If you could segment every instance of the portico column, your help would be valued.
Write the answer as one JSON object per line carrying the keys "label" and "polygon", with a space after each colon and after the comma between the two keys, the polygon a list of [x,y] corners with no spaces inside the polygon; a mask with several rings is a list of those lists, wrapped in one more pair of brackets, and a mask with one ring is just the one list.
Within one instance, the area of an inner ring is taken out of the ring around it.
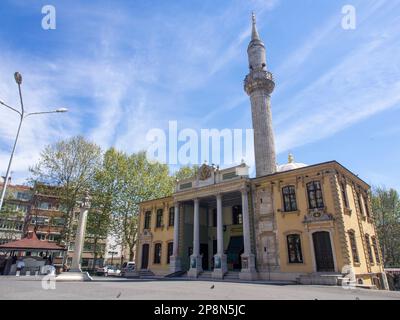
{"label": "portico column", "polygon": [[200,233],[199,208],[199,199],[197,198],[195,199],[194,200],[194,211],[193,234],[193,253],[190,258],[190,269],[188,273],[189,277],[197,277],[199,273],[203,271],[202,266],[202,259],[200,255],[200,239],[199,237]]}
{"label": "portico column", "polygon": [[181,260],[179,256],[179,206],[179,202],[174,203],[174,232],[173,249],[173,253],[171,257],[170,258],[170,271],[172,272],[176,272],[181,271]]}
{"label": "portico column", "polygon": [[222,201],[222,194],[216,194],[217,206],[217,253],[214,257],[214,263],[213,278],[222,278],[227,271],[227,259],[224,253],[223,229],[223,224]]}
{"label": "portico column", "polygon": [[256,276],[255,261],[255,257],[253,253],[252,255],[251,249],[250,226],[250,220],[248,206],[249,208],[248,197],[248,191],[247,186],[241,189],[242,203],[243,227],[244,252],[241,256],[242,262],[242,267],[240,275],[240,279],[253,280]]}

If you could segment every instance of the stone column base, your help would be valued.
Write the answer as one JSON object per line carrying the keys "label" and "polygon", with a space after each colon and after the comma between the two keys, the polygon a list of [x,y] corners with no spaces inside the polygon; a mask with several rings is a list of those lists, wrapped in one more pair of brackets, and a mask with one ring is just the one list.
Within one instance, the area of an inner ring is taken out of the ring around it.
{"label": "stone column base", "polygon": [[227,272],[227,256],[224,254],[221,255],[217,254],[215,255],[214,256],[214,269],[212,274],[212,278],[221,279],[223,279],[224,276]]}
{"label": "stone column base", "polygon": [[182,271],[182,269],[181,258],[177,256],[171,256],[170,259],[170,272],[173,272],[171,273]]}
{"label": "stone column base", "polygon": [[255,258],[254,254],[243,254],[241,255],[242,263],[242,268],[240,273],[239,274],[239,278],[243,280],[253,280],[257,279],[257,272],[255,266]]}
{"label": "stone column base", "polygon": [[384,291],[385,290],[390,290],[390,288],[388,282],[387,277],[385,272],[382,272],[381,275],[382,280],[383,284]]}
{"label": "stone column base", "polygon": [[188,272],[188,277],[193,278],[197,278],[199,274],[203,271],[202,266],[202,257],[199,255],[192,255],[190,258],[190,268]]}
{"label": "stone column base", "polygon": [[58,281],[89,281],[93,280],[91,276],[87,273],[89,272],[84,272],[68,271],[70,272],[66,272],[59,274],[61,275],[56,276],[55,280]]}

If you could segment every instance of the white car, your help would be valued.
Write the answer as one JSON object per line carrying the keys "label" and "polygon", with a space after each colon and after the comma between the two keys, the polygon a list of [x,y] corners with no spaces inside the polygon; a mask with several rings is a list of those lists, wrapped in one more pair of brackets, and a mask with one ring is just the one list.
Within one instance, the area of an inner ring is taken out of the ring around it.
{"label": "white car", "polygon": [[105,266],[101,268],[98,268],[96,271],[97,276],[98,275],[103,275],[107,277],[108,276],[120,276],[121,272],[121,270],[114,266]]}

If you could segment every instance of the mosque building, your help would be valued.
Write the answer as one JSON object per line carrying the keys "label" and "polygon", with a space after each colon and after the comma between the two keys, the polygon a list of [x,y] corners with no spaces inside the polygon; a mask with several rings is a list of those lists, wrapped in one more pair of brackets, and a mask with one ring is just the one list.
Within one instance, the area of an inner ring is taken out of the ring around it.
{"label": "mosque building", "polygon": [[184,276],[193,278],[296,281],[305,284],[340,284],[347,273],[353,284],[387,289],[387,283],[370,200],[370,186],[356,175],[337,162],[332,161],[311,165],[296,162],[291,154],[287,164],[277,166],[270,98],[275,86],[273,75],[267,68],[265,46],[259,35],[253,15],[251,40],[248,47],[249,73],[244,80],[244,90],[250,96],[254,141],[256,175],[253,179],[249,177],[246,163],[224,169],[203,164],[195,177],[177,182],[174,194],[169,197],[140,203],[139,226],[136,257],[137,270],[141,275],[152,274],[174,277]]}

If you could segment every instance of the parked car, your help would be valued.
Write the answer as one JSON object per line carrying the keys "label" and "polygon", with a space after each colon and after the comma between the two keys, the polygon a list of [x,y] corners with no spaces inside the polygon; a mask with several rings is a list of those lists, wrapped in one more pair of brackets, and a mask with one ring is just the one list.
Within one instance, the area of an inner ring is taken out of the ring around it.
{"label": "parked car", "polygon": [[132,272],[135,270],[135,262],[131,261],[133,262],[125,262],[122,267],[121,274],[121,276],[125,276],[127,273]]}
{"label": "parked car", "polygon": [[102,276],[101,275],[108,277],[106,276],[120,276],[121,274],[121,270],[114,266],[112,266],[108,265],[101,268],[98,268],[96,271],[96,275]]}

